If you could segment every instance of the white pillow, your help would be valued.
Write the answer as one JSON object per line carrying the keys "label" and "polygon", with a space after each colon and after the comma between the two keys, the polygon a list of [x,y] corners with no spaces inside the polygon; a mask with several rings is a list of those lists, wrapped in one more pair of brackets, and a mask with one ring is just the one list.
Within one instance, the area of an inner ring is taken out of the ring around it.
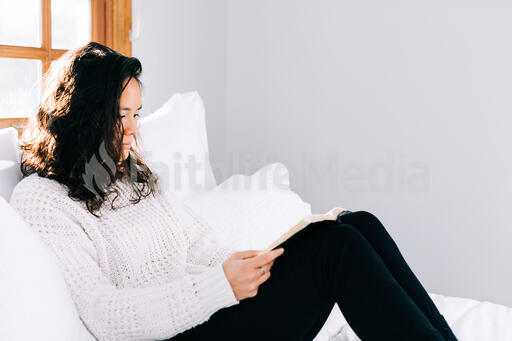
{"label": "white pillow", "polygon": [[19,157],[20,155],[17,143],[17,131],[13,128],[7,128],[5,129],[0,129],[0,196],[8,200],[16,184],[21,180],[22,176],[19,167]]}
{"label": "white pillow", "polygon": [[222,233],[227,238],[226,243],[236,249],[242,250],[249,249],[263,249],[305,216],[311,214],[311,205],[305,202],[294,192],[289,187],[289,174],[287,168],[281,163],[273,163],[265,166],[250,176],[237,174],[232,176],[210,191],[189,197],[183,202],[187,205],[211,226]]}
{"label": "white pillow", "polygon": [[174,94],[159,110],[140,120],[139,133],[143,155],[148,163],[149,168],[159,175],[164,189],[173,193],[182,199],[194,193],[212,189],[216,184],[212,169],[208,157],[208,146],[206,130],[204,105],[197,91],[181,94]]}
{"label": "white pillow", "polygon": [[17,144],[17,132],[15,128],[9,127],[10,128],[0,129],[0,160],[9,160],[18,162],[20,154],[18,145]]}
{"label": "white pillow", "polygon": [[53,255],[39,238],[8,204],[4,199],[0,197],[0,214],[2,221],[0,232],[0,340],[49,340],[56,341],[85,340],[90,341],[94,340],[81,321]]}

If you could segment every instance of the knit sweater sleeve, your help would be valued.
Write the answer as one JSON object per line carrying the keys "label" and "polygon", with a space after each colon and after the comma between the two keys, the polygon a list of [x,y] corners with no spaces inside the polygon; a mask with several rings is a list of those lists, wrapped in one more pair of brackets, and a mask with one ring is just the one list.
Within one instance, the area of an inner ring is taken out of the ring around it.
{"label": "knit sweater sleeve", "polygon": [[191,264],[210,267],[217,266],[224,263],[224,261],[237,251],[226,244],[223,234],[216,230],[188,206],[176,197],[170,194],[164,194],[168,204],[171,208],[172,212],[176,215],[183,230],[188,243],[187,262]]}
{"label": "knit sweater sleeve", "polygon": [[99,262],[98,252],[80,220],[72,212],[72,208],[68,203],[53,196],[46,189],[17,186],[11,197],[11,205],[39,236],[53,252],[81,318],[93,335],[100,340],[143,340],[166,339],[206,321],[217,310],[238,303],[225,276],[221,264],[197,274],[187,275],[170,281],[162,285],[139,288],[117,288],[103,272]]}

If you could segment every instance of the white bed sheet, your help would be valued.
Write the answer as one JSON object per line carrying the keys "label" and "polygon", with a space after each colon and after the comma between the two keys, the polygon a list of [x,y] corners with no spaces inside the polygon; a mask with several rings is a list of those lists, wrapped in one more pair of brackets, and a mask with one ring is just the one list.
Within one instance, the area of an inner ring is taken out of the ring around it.
{"label": "white bed sheet", "polygon": [[[446,296],[438,294],[428,293],[453,330],[459,341],[512,341],[512,308],[501,305],[488,302],[482,302],[472,299]],[[359,341],[359,339],[347,323],[341,312],[336,305],[324,326],[315,339],[315,341]]]}

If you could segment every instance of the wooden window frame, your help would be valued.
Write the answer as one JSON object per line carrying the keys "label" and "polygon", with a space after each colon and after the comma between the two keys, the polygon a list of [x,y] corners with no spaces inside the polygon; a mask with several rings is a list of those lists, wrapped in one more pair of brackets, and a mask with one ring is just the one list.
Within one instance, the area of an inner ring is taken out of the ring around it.
{"label": "wooden window frame", "polygon": [[[123,54],[128,56],[132,56],[132,46],[130,38],[130,33],[132,22],[132,0],[91,0],[91,40],[106,45]],[[51,46],[52,39],[51,34],[51,0],[41,0],[42,4],[42,40],[41,47],[33,47],[6,45],[0,45],[0,57],[12,58],[35,59],[42,61],[42,69],[43,75],[47,71],[52,61],[63,55],[68,50],[56,49],[52,49]],[[12,126],[16,128],[20,133],[27,119],[26,117],[16,117],[13,114],[10,118],[0,118],[0,129]]]}

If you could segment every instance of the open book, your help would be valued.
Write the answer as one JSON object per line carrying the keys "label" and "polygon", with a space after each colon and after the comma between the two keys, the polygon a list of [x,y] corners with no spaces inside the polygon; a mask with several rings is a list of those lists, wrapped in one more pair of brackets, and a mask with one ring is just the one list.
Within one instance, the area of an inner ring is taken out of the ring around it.
{"label": "open book", "polygon": [[348,211],[347,209],[339,207],[335,207],[330,210],[324,214],[317,214],[309,215],[305,217],[287,231],[276,240],[263,250],[259,254],[264,253],[272,250],[282,243],[307,226],[311,223],[327,220],[337,220],[341,215],[342,211]]}

